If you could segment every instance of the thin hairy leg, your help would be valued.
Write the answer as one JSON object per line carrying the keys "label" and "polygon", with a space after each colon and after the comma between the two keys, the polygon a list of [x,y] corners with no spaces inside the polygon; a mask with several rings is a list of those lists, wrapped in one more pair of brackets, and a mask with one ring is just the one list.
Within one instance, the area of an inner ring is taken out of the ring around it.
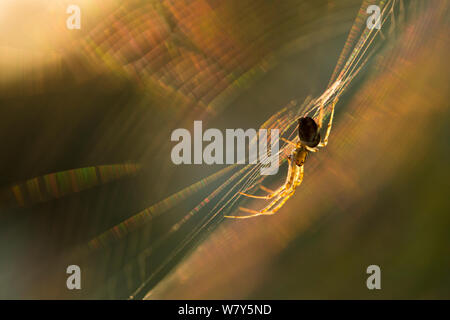
{"label": "thin hairy leg", "polygon": [[304,175],[304,166],[302,166],[304,165],[300,166],[298,170],[299,172],[299,174],[295,183],[295,188],[299,186],[302,183]]}
{"label": "thin hairy leg", "polygon": [[261,210],[254,210],[243,207],[239,207],[239,210],[249,213],[252,215],[242,216],[224,216],[227,218],[235,218],[240,219],[249,218],[260,215],[264,214],[271,211],[272,207],[276,206],[280,201],[283,202],[286,197],[290,197],[290,195],[296,187],[296,183],[300,174],[300,168],[296,166],[292,165],[291,168],[291,172],[288,176],[284,185],[285,190],[279,192],[277,196],[265,207]]}
{"label": "thin hairy leg", "polygon": [[332,108],[330,118],[328,122],[327,129],[325,136],[322,142],[319,143],[318,147],[325,147],[328,143],[328,139],[331,131],[333,119],[334,117],[335,106],[338,100],[336,97],[335,99],[332,103]]}
{"label": "thin hairy leg", "polygon": [[[294,165],[292,160],[288,156],[287,161],[288,159],[288,169],[287,178],[284,184],[277,189],[277,190],[273,191],[267,195],[263,196],[260,196],[248,194],[243,192],[238,193],[242,195],[251,198],[268,200],[273,198],[285,190],[288,183],[292,178],[291,176],[294,174],[293,165]],[[271,190],[261,186],[260,188],[265,191],[269,190],[269,193]]]}
{"label": "thin hairy leg", "polygon": [[243,219],[250,218],[262,215],[269,215],[273,214],[281,208],[288,199],[292,196],[295,191],[296,187],[300,184],[303,177],[303,166],[300,167],[294,166],[292,177],[288,177],[285,185],[288,187],[282,192],[273,200],[265,207],[261,210],[256,210],[250,209],[243,207],[239,207],[239,211],[240,210],[251,214],[250,215],[238,216],[224,216],[230,218]]}
{"label": "thin hairy leg", "polygon": [[296,189],[292,189],[289,193],[284,196],[283,198],[279,199],[281,201],[275,201],[273,202],[278,203],[272,210],[264,211],[265,210],[259,211],[246,208],[240,208],[241,210],[252,214],[248,215],[242,216],[232,216],[232,218],[243,219],[250,218],[263,215],[272,215],[276,213],[286,202],[294,193]]}
{"label": "thin hairy leg", "polygon": [[297,148],[298,146],[298,144],[292,141],[286,139],[282,137],[281,140]]}

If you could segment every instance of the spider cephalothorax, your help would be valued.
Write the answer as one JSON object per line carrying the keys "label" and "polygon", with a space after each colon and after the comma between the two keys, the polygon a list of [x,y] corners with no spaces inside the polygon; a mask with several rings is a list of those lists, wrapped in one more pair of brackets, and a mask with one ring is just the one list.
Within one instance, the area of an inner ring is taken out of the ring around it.
{"label": "spider cephalothorax", "polygon": [[320,135],[319,128],[315,121],[310,117],[303,117],[298,119],[299,125],[299,138],[302,144],[306,145],[311,148],[315,147],[319,144],[320,140]]}

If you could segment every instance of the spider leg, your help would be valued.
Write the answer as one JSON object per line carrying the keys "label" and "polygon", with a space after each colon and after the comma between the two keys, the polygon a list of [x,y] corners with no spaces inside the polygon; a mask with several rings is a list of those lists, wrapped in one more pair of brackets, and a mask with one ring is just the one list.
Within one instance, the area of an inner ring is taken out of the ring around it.
{"label": "spider leg", "polygon": [[[265,212],[260,212],[259,216],[260,215],[272,215],[276,213],[287,201],[295,192],[296,188],[302,183],[304,174],[304,166],[300,166],[296,175],[296,179],[288,193],[281,199],[277,205],[270,210]],[[251,211],[246,211],[249,212]]]}
{"label": "spider leg", "polygon": [[268,192],[269,193],[274,193],[275,191],[265,187],[262,185],[258,186],[264,191]]}
{"label": "spider leg", "polygon": [[338,100],[337,97],[332,103],[330,119],[329,119],[325,136],[323,140],[323,141],[320,142],[317,147],[324,147],[328,144],[328,140],[331,130],[333,120],[334,116],[335,106]]}
{"label": "spider leg", "polygon": [[277,190],[273,190],[263,186],[264,185],[260,185],[259,188],[264,191],[268,193],[269,194],[266,196],[257,196],[249,194],[242,192],[238,192],[242,195],[253,198],[262,198],[266,199],[267,197],[268,196],[272,197],[277,194],[281,191],[279,187]]}
{"label": "spider leg", "polygon": [[269,192],[269,194],[262,196],[253,195],[242,192],[238,193],[242,195],[250,198],[261,199],[269,200],[276,196],[285,190],[289,180],[290,180],[293,170],[292,171],[293,163],[290,157],[287,158],[289,164],[286,182],[280,187],[277,190],[273,191],[262,186],[260,186],[261,189],[267,192]]}
{"label": "spider leg", "polygon": [[[257,211],[254,211],[255,213],[249,215],[233,216],[224,216],[225,218],[236,219],[243,219],[252,218],[258,216],[259,216],[262,214]],[[249,208],[248,210],[250,210]],[[252,210],[251,212],[253,212]]]}
{"label": "spider leg", "polygon": [[273,191],[267,195],[263,196],[261,196],[253,195],[241,192],[238,193],[240,194],[247,197],[252,198],[259,199],[263,199],[267,200],[271,199],[277,195],[281,192],[284,191],[285,185],[282,185],[281,187],[274,191]]}
{"label": "spider leg", "polygon": [[282,197],[282,195],[279,195],[275,198],[277,199],[272,200],[265,208],[259,211],[258,210],[254,210],[243,207],[239,207],[239,210],[242,211],[249,213],[251,213],[250,215],[230,216],[225,216],[225,218],[242,219],[250,218],[253,217],[257,216],[262,215],[277,203]]}
{"label": "spider leg", "polygon": [[317,122],[318,122],[319,131],[322,127],[323,121],[324,110],[322,102],[320,105],[320,109]]}
{"label": "spider leg", "polygon": [[272,209],[271,211],[270,209],[281,200],[282,202],[286,197],[286,195],[280,195],[275,199],[270,203],[270,204],[260,211],[246,208],[242,207],[239,207],[239,211],[240,210],[244,212],[250,213],[250,215],[230,216],[224,216],[227,218],[241,219],[245,219],[263,215],[270,215],[274,213]]}
{"label": "spider leg", "polygon": [[281,140],[295,147],[298,147],[297,143],[295,143],[282,137],[281,136]]}
{"label": "spider leg", "polygon": [[[295,191],[295,187],[294,187],[290,189],[289,193],[285,194],[282,198],[281,196],[277,199],[273,201],[264,209],[260,211],[250,209],[241,207],[239,208],[240,210],[245,212],[250,213],[250,215],[232,216],[224,216],[227,218],[244,219],[265,215],[272,215],[276,213],[287,201],[294,193]],[[268,207],[272,208],[271,211]],[[267,209],[269,209],[270,210],[264,211]],[[277,204],[275,207],[273,205]]]}
{"label": "spider leg", "polygon": [[227,218],[243,219],[250,218],[262,215],[270,215],[275,214],[294,193],[296,188],[301,182],[303,178],[303,166],[299,167],[295,167],[292,171],[293,172],[288,174],[285,185],[279,188],[283,188],[286,190],[279,192],[275,199],[270,202],[264,209],[258,211],[258,210],[249,209],[244,207],[239,207],[239,211],[240,210],[251,214],[250,215],[232,216],[224,216]]}
{"label": "spider leg", "polygon": [[[289,198],[295,191],[296,187],[301,183],[303,176],[303,166],[299,167],[295,166],[293,172],[290,177],[286,178],[285,190],[278,195],[279,196],[263,209],[258,212],[265,214],[273,214],[269,212],[275,211],[272,209],[275,205],[276,211],[285,203],[287,197]],[[242,208],[241,206],[240,210],[245,209],[250,210],[252,209]],[[277,206],[277,204],[280,200],[280,202]],[[245,211],[247,210],[242,210]],[[300,183],[299,182],[300,179]]]}
{"label": "spider leg", "polygon": [[309,151],[311,152],[315,152],[319,150],[318,149],[317,147],[312,147],[314,148],[305,145],[304,147]]}
{"label": "spider leg", "polygon": [[295,188],[299,186],[302,183],[304,175],[304,167],[303,165],[299,167],[299,173],[297,179],[295,183]]}
{"label": "spider leg", "polygon": [[272,215],[276,213],[287,201],[295,192],[295,188],[293,188],[272,210],[262,213],[262,215]]}

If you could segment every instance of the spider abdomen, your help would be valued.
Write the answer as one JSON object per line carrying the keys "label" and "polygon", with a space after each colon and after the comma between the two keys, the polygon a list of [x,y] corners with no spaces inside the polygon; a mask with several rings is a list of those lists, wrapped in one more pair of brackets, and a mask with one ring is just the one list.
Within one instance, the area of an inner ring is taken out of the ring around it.
{"label": "spider abdomen", "polygon": [[301,142],[302,143],[310,147],[315,147],[319,144],[320,140],[320,135],[319,128],[316,122],[310,117],[303,117],[298,119],[299,125],[299,138]]}

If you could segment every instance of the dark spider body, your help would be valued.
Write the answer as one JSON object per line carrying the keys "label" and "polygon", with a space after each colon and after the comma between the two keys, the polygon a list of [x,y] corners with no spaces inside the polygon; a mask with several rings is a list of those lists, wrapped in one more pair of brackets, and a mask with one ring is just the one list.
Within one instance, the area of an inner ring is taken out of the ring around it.
{"label": "dark spider body", "polygon": [[320,135],[319,128],[315,121],[315,120],[310,117],[303,117],[298,119],[299,125],[299,138],[302,144],[306,145],[309,147],[313,148],[317,146],[319,144],[320,140]]}
{"label": "dark spider body", "polygon": [[298,119],[299,125],[299,138],[301,143],[299,147],[294,150],[292,156],[297,166],[303,166],[309,151],[305,146],[312,148],[316,147],[320,141],[320,135],[319,128],[313,118],[307,117],[303,117]]}

